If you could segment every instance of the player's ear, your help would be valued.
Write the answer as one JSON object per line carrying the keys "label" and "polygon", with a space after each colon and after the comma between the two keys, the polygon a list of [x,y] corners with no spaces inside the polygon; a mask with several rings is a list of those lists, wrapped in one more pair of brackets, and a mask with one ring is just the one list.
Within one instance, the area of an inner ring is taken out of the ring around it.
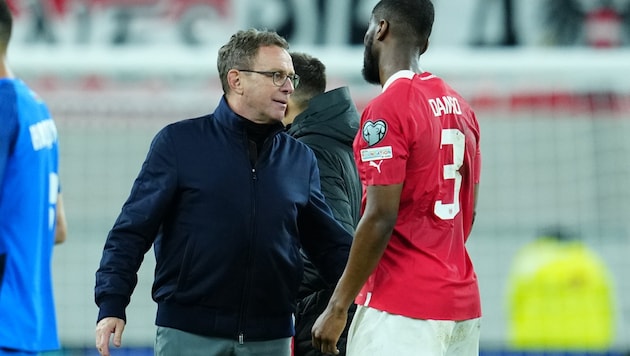
{"label": "player's ear", "polygon": [[375,38],[380,41],[382,41],[388,33],[389,31],[389,22],[384,19],[380,19],[378,23],[375,35]]}
{"label": "player's ear", "polygon": [[232,69],[228,71],[227,76],[227,81],[231,91],[239,95],[243,93],[243,85],[242,78],[239,71],[235,69]]}

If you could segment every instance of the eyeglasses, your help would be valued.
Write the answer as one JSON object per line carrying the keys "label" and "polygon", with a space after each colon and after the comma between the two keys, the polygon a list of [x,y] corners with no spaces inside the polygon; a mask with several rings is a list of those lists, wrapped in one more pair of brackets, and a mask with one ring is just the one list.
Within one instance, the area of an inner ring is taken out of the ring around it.
{"label": "eyeglasses", "polygon": [[290,79],[294,89],[297,88],[301,77],[297,74],[289,75],[279,71],[261,71],[242,69],[236,69],[243,72],[247,72],[260,74],[272,78],[274,86],[281,87]]}

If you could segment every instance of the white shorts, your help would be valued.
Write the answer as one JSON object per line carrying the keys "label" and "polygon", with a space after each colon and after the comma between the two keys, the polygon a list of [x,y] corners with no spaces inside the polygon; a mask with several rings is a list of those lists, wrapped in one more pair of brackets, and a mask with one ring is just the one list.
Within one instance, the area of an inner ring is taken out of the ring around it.
{"label": "white shorts", "polygon": [[415,319],[387,313],[370,307],[358,306],[348,333],[347,356],[377,356],[386,355],[409,356],[477,356],[479,352],[480,318],[462,321],[432,320]]}

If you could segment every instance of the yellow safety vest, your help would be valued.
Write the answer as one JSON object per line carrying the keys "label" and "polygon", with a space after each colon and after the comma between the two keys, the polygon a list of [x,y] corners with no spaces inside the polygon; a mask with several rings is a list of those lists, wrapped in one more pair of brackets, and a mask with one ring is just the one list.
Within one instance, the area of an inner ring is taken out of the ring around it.
{"label": "yellow safety vest", "polygon": [[565,242],[550,238],[541,238],[526,246],[516,256],[508,284],[509,343],[512,347],[524,349],[570,349],[604,350],[610,347],[614,334],[614,305],[611,279],[608,270],[601,260],[582,243],[573,241]]}

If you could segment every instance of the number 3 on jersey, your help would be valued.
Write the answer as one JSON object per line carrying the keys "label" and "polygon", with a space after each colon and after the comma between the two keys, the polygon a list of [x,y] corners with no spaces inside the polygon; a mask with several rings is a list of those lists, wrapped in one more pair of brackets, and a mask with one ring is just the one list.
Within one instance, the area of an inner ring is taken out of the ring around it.
{"label": "number 3 on jersey", "polygon": [[465,136],[459,129],[442,129],[441,145],[442,149],[447,145],[452,145],[452,163],[443,165],[443,178],[446,180],[454,180],[453,203],[445,203],[441,200],[435,201],[434,210],[435,215],[444,220],[449,220],[454,218],[460,210],[459,194],[461,189],[462,177],[459,170],[463,164],[465,147]]}

